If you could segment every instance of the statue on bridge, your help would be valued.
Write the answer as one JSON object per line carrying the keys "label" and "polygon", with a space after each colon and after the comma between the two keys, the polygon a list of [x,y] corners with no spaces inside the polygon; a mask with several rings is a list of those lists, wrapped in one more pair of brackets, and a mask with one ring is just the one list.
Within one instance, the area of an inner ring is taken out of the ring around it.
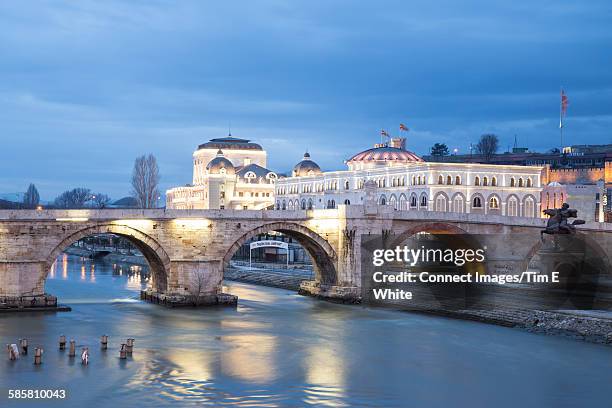
{"label": "statue on bridge", "polygon": [[585,220],[575,219],[572,223],[568,223],[568,219],[577,217],[577,209],[570,209],[568,203],[563,203],[561,209],[547,209],[543,211],[543,213],[550,216],[547,223],[546,229],[541,231],[541,238],[543,241],[544,234],[556,235],[563,234],[571,234],[575,233],[575,226],[578,225],[585,224]]}

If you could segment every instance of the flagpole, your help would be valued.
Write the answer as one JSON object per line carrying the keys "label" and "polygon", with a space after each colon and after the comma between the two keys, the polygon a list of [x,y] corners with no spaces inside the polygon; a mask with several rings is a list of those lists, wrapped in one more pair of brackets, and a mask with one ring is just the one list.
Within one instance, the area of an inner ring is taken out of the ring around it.
{"label": "flagpole", "polygon": [[560,120],[559,124],[560,132],[560,141],[561,145],[560,148],[562,153],[563,151],[563,88],[561,88],[560,95]]}

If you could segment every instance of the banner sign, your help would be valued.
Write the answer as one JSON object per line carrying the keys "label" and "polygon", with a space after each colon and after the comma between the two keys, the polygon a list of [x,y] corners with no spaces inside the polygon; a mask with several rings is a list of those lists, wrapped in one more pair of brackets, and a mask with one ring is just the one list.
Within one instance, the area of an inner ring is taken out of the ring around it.
{"label": "banner sign", "polygon": [[274,247],[283,249],[287,250],[288,248],[288,243],[280,241],[272,240],[264,240],[262,241],[255,241],[251,243],[250,244],[250,248],[251,250],[256,248],[265,247]]}

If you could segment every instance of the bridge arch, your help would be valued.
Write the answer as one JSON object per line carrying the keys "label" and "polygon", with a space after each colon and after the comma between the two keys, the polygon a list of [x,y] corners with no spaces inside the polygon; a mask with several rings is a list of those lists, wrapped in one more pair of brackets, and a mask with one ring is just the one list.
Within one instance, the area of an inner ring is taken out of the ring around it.
{"label": "bridge arch", "polygon": [[46,258],[44,271],[41,277],[41,284],[45,280],[54,262],[61,253],[72,244],[83,238],[94,235],[105,234],[113,234],[126,239],[135,246],[143,254],[149,265],[153,289],[161,293],[165,293],[168,289],[168,276],[170,272],[170,259],[168,255],[161,245],[153,238],[135,228],[119,224],[101,224],[99,225],[86,227],[66,237],[58,244],[54,248]]}
{"label": "bridge arch", "polygon": [[283,222],[275,222],[262,225],[247,232],[235,241],[226,252],[223,258],[223,268],[227,267],[231,259],[241,246],[256,236],[272,231],[279,232],[294,239],[306,250],[313,260],[314,271],[316,279],[325,284],[336,285],[338,280],[336,268],[337,262],[337,254],[328,242],[315,232],[308,228],[299,224]]}

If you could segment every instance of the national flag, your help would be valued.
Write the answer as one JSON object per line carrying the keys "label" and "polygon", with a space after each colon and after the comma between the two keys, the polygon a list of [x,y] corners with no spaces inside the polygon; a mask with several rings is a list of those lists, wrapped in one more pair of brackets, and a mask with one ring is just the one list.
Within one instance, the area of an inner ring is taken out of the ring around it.
{"label": "national flag", "polygon": [[382,135],[380,136],[389,137],[389,135],[383,128],[380,133]]}
{"label": "national flag", "polygon": [[405,125],[402,123],[400,123],[399,127],[400,131],[409,131],[409,130],[406,125]]}
{"label": "national flag", "polygon": [[563,115],[565,115],[567,111],[567,109],[569,102],[568,98],[563,89],[561,91],[561,111]]}

